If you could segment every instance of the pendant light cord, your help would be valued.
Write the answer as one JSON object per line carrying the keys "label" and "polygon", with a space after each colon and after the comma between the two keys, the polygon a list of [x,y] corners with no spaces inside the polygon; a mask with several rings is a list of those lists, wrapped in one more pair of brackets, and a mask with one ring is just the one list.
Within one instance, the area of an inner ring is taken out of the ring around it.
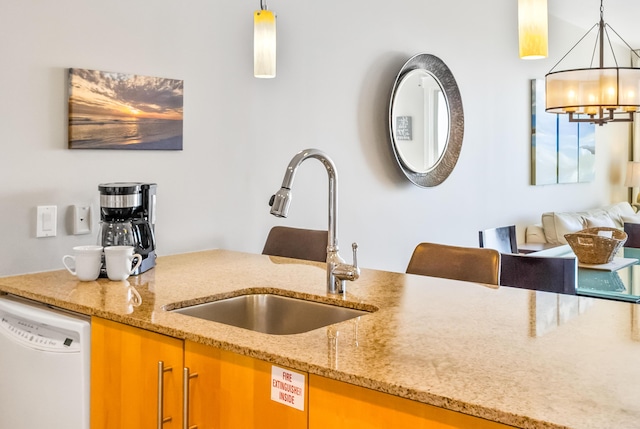
{"label": "pendant light cord", "polygon": [[260,4],[261,10],[267,10],[268,8],[266,4],[266,1],[264,0],[260,0]]}

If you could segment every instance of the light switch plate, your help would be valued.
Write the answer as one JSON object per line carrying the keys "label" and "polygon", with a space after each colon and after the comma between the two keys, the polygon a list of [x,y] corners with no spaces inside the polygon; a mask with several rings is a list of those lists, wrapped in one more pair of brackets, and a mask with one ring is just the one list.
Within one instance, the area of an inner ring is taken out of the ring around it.
{"label": "light switch plate", "polygon": [[91,230],[91,205],[73,205],[73,226],[72,231],[74,235],[90,234]]}
{"label": "light switch plate", "polygon": [[57,232],[57,206],[37,206],[36,227],[36,237],[51,237],[56,236]]}

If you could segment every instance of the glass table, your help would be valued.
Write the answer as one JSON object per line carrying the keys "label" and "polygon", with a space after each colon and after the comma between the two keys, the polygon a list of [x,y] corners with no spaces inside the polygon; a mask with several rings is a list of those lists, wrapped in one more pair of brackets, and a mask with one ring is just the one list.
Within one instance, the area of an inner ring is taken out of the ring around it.
{"label": "glass table", "polygon": [[[616,256],[612,265],[621,266],[617,269],[604,270],[602,266],[584,266],[578,265],[575,294],[581,296],[588,296],[630,302],[640,303],[640,248],[621,248]],[[556,257],[564,258],[576,256],[569,245],[561,245],[559,246],[545,247],[540,250],[531,249],[525,256]]]}
{"label": "glass table", "polygon": [[590,268],[578,267],[578,282],[576,290],[577,295],[591,296],[599,298],[615,299],[619,301],[636,302],[640,302],[640,257],[640,249],[635,249],[628,247],[624,247],[617,255],[617,257],[628,258],[632,258],[636,260],[634,263],[614,271],[605,271],[595,270]]}
{"label": "glass table", "polygon": [[616,257],[630,258],[637,259],[634,263],[613,271],[606,271],[583,267],[578,267],[576,295],[587,296],[617,300],[629,302],[640,302],[640,265],[638,261],[640,258],[640,249],[634,248],[622,248]]}

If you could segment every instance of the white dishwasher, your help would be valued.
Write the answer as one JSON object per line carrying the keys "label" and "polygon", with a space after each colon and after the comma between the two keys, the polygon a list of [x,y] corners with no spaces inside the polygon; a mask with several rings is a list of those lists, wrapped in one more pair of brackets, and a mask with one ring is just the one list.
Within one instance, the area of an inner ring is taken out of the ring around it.
{"label": "white dishwasher", "polygon": [[3,294],[0,298],[0,429],[89,429],[90,325],[88,317]]}

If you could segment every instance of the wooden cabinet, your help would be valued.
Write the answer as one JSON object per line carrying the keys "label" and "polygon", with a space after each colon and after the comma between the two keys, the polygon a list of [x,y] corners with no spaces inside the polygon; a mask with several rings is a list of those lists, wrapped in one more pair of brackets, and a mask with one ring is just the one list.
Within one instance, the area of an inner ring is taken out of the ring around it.
{"label": "wooden cabinet", "polygon": [[309,429],[347,429],[399,428],[426,429],[444,429],[465,428],[488,429],[511,428],[509,426],[417,402],[391,395],[318,376],[311,374],[309,378]]}
{"label": "wooden cabinet", "polygon": [[[304,374],[303,411],[271,400],[272,372],[273,364],[189,341],[184,341],[103,319],[92,318],[91,393],[91,429],[177,429],[181,428],[216,429],[242,428],[281,429],[367,429],[396,427],[440,429],[470,428],[497,429],[511,427],[501,424],[314,375]],[[186,422],[183,413],[184,408],[188,409]],[[163,362],[164,370],[158,365]],[[164,422],[159,424],[160,415]]]}
{"label": "wooden cabinet", "polygon": [[[162,425],[162,429],[178,429],[182,427],[182,389],[183,341],[163,335],[94,317],[92,321],[91,356],[91,429],[98,429],[149,429],[158,427],[159,409],[166,422]],[[163,393],[162,407],[159,407],[159,387]],[[163,362],[164,371],[159,374],[159,362]]]}
{"label": "wooden cabinet", "polygon": [[271,373],[272,365],[266,362],[192,342],[185,341],[185,365],[192,376],[189,383],[189,426],[196,426],[200,428],[223,428],[300,429],[307,428],[307,404],[304,403],[304,412],[271,400]]}
{"label": "wooden cabinet", "polygon": [[[188,341],[184,341],[122,324],[94,317],[92,323],[91,392],[91,429],[173,429],[188,428],[209,429],[254,428],[307,429],[307,414],[306,393],[303,412],[271,400],[271,364],[259,360]],[[188,420],[184,422],[183,407],[188,407]],[[159,424],[159,410],[165,423]],[[158,365],[163,361],[164,371]]]}

